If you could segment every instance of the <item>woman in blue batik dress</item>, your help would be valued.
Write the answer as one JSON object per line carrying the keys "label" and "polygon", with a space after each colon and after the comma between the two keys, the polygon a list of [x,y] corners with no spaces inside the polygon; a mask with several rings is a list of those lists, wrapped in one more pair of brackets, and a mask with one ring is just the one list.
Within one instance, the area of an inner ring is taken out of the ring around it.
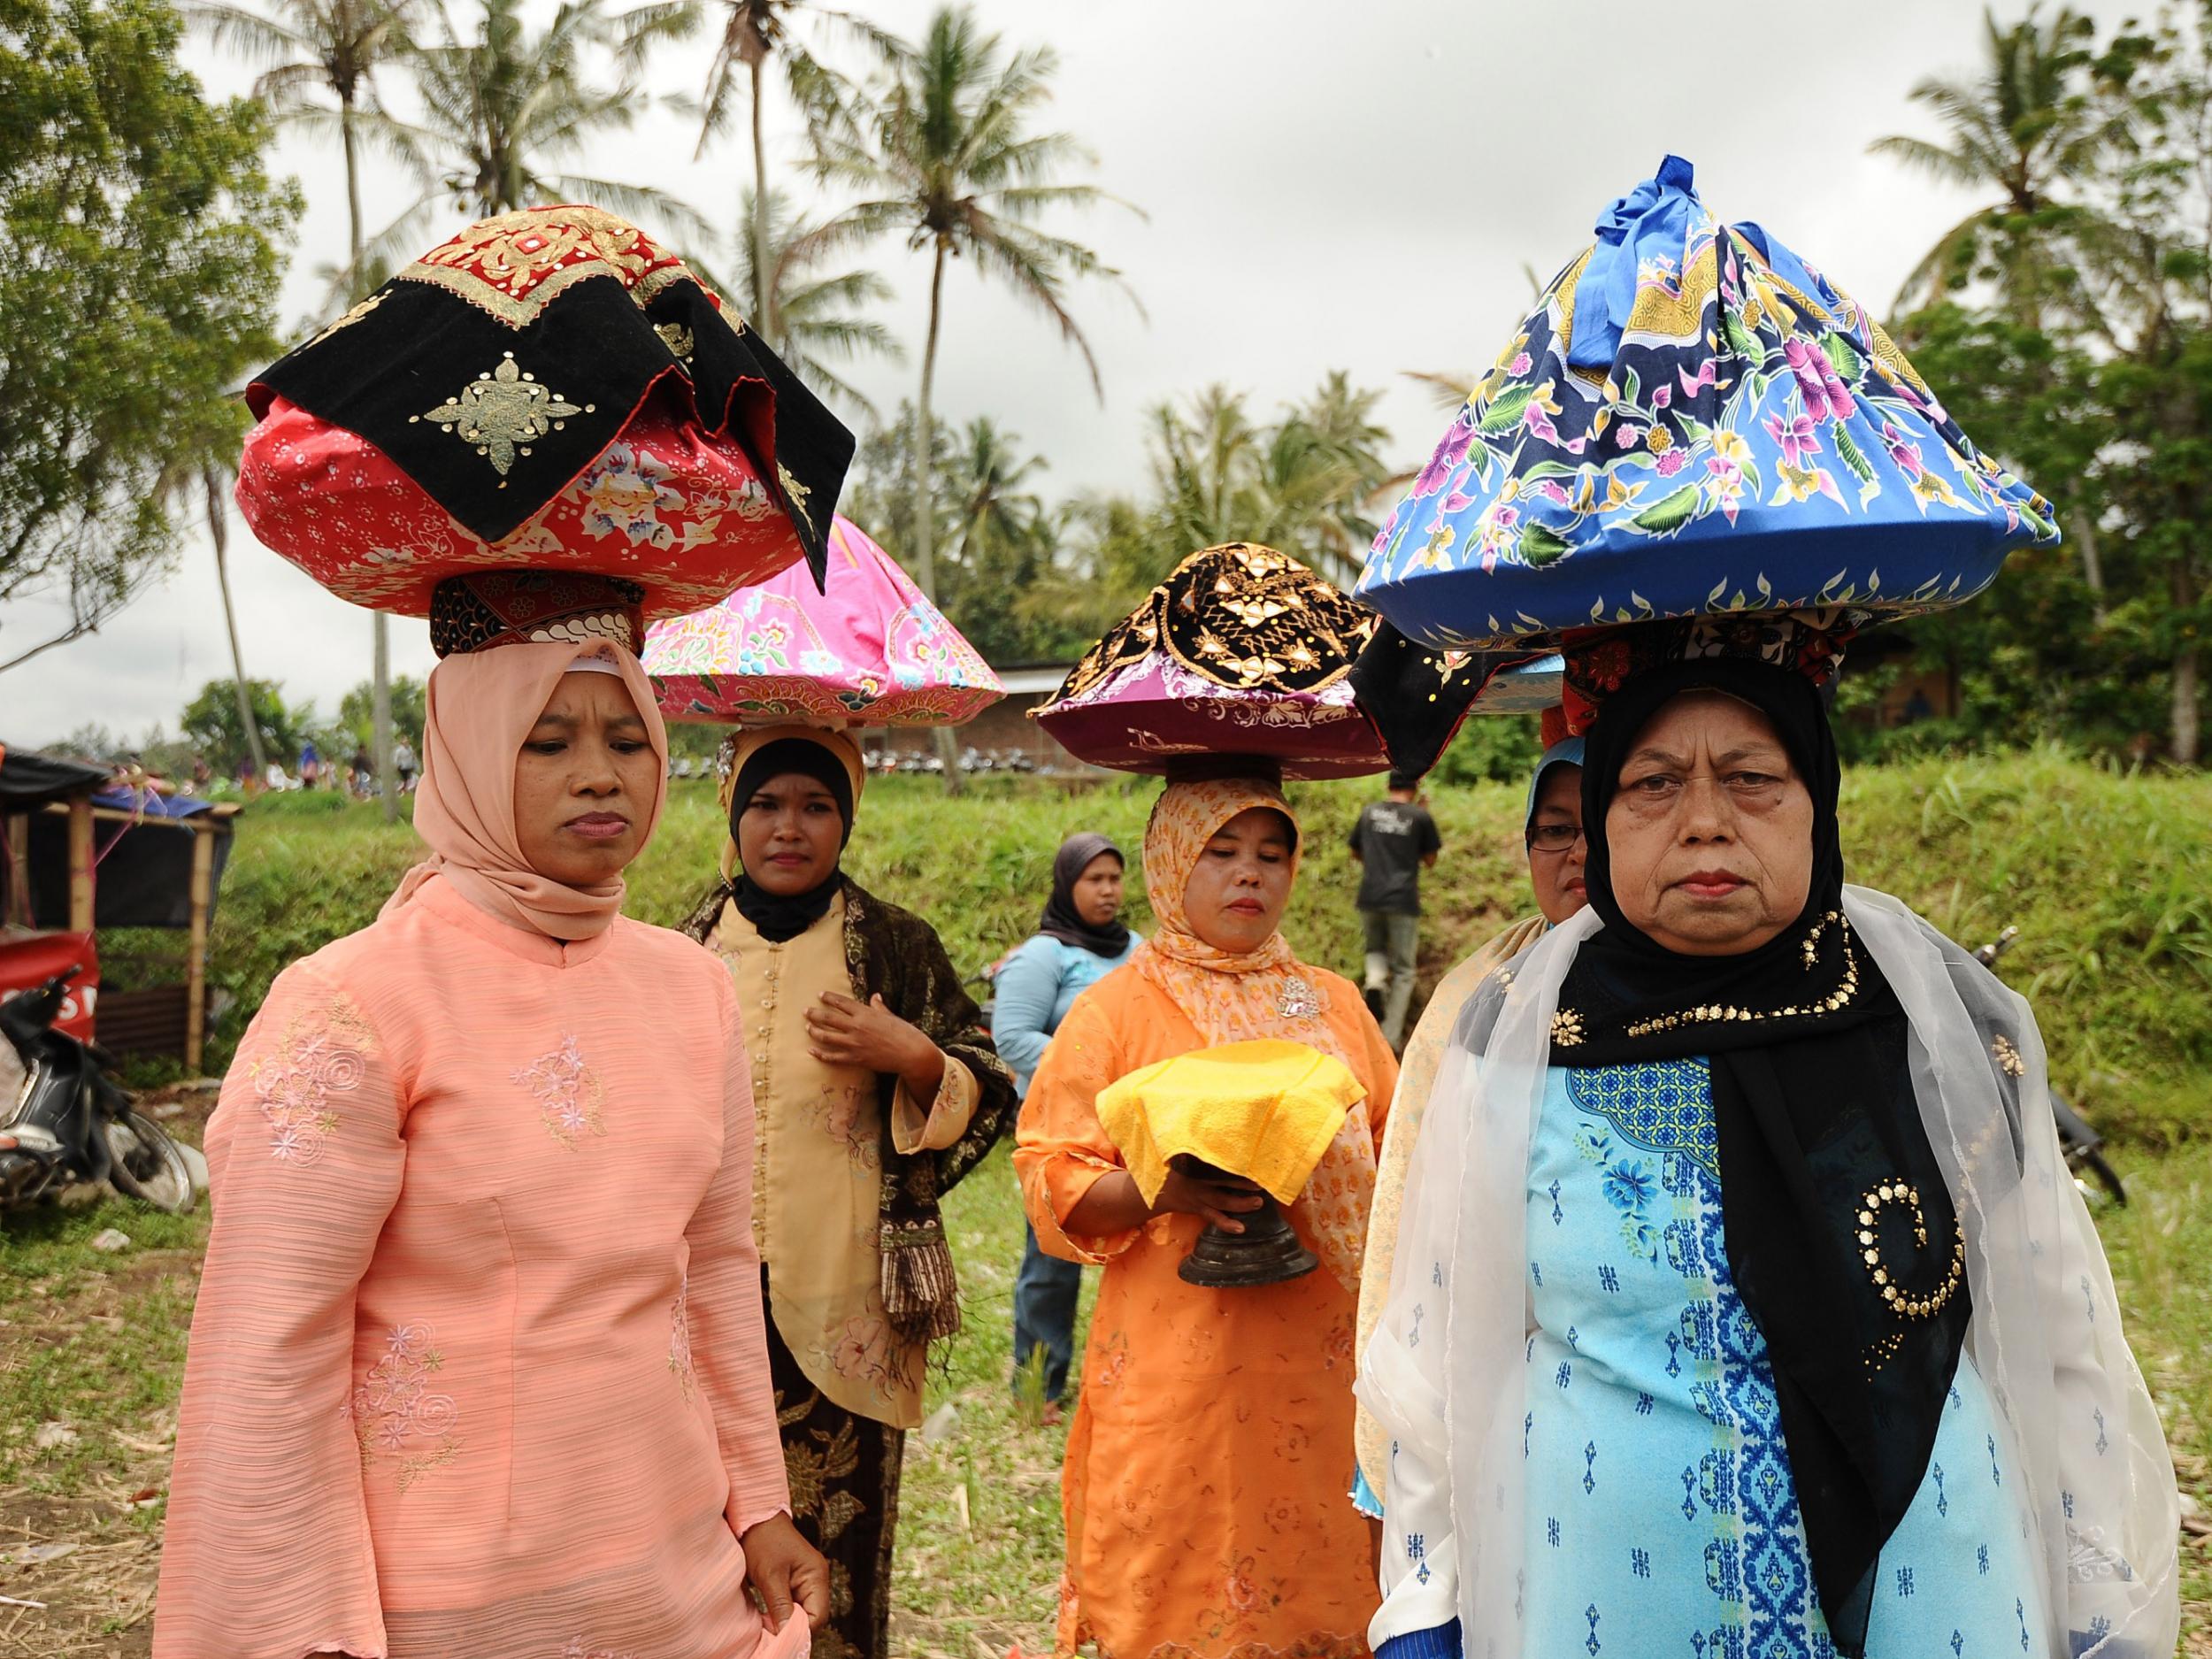
{"label": "woman in blue batik dress", "polygon": [[1528,949],[1477,995],[1437,1084],[1455,1109],[1425,1114],[1386,1312],[1363,1361],[1359,1390],[1393,1438],[1382,1607],[1370,1634],[1380,1659],[1472,1654],[1501,1659],[2165,1659],[2177,1631],[2174,1486],[2155,1413],[2126,1349],[2101,1249],[2056,1149],[2036,1026],[2024,1004],[1894,900],[1843,885],[1833,737],[1812,681],[1774,663],[1721,656],[1618,676],[1587,735],[1588,910]]}

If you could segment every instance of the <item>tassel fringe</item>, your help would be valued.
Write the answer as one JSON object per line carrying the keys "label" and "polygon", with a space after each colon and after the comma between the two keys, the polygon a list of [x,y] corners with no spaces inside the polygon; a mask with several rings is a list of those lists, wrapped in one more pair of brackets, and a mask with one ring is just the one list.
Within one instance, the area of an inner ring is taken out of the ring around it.
{"label": "tassel fringe", "polygon": [[941,1237],[907,1241],[882,1251],[881,1294],[887,1318],[895,1333],[904,1341],[918,1343],[947,1340],[959,1332],[962,1322],[952,1256],[945,1240]]}

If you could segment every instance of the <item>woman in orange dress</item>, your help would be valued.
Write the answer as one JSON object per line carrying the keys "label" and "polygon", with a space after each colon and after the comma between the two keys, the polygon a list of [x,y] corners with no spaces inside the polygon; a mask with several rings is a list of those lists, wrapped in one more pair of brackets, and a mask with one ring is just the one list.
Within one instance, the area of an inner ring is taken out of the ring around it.
{"label": "woman in orange dress", "polygon": [[[1392,1053],[1354,985],[1299,961],[1277,929],[1296,875],[1298,826],[1279,790],[1255,780],[1171,784],[1153,810],[1142,860],[1157,933],[1074,1003],[1033,1079],[1014,1158],[1030,1219],[1048,1254],[1104,1266],[1064,1471],[1066,1554],[1055,1652],[1071,1655],[1088,1641],[1104,1659],[1345,1659],[1366,1654],[1365,1625],[1379,1602],[1369,1531],[1344,1498],[1353,1469],[1354,1332],[1358,1276],[1378,1144],[1396,1073]],[[1246,1183],[1202,1182],[1172,1171],[1156,1202],[1147,1206],[1094,1110],[1098,1093],[1132,1071],[1186,1052],[1259,1037],[1301,1041],[1344,1061],[1366,1090],[1287,1217],[1322,1269],[1276,1286],[1214,1289],[1187,1285],[1177,1273],[1208,1219],[1233,1227],[1258,1202]]]}

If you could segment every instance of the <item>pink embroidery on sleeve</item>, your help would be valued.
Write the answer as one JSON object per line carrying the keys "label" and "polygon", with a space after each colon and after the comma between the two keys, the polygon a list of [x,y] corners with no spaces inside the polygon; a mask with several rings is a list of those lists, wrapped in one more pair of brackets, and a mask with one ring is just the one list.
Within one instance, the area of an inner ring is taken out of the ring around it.
{"label": "pink embroidery on sleeve", "polygon": [[248,1074],[259,1109],[270,1126],[272,1156],[296,1168],[319,1163],[342,1119],[332,1108],[333,1097],[359,1088],[374,1042],[369,1024],[349,997],[339,992],[325,1003],[293,1013],[274,1048],[254,1058]]}
{"label": "pink embroidery on sleeve", "polygon": [[511,1074],[511,1080],[528,1090],[538,1101],[542,1122],[549,1133],[572,1150],[584,1134],[603,1136],[603,1086],[582,1057],[576,1037],[566,1037],[559,1048]]}

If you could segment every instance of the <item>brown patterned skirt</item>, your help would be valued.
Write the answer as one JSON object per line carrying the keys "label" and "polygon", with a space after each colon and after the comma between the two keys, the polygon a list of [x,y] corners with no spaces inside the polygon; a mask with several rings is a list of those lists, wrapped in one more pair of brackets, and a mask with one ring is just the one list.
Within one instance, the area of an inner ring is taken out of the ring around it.
{"label": "brown patterned skirt", "polygon": [[765,1320],[770,1367],[795,1518],[802,1536],[828,1559],[831,1576],[831,1619],[811,1633],[814,1659],[889,1659],[888,1624],[904,1432],[848,1410],[827,1400],[813,1386],[778,1333],[772,1316]]}

